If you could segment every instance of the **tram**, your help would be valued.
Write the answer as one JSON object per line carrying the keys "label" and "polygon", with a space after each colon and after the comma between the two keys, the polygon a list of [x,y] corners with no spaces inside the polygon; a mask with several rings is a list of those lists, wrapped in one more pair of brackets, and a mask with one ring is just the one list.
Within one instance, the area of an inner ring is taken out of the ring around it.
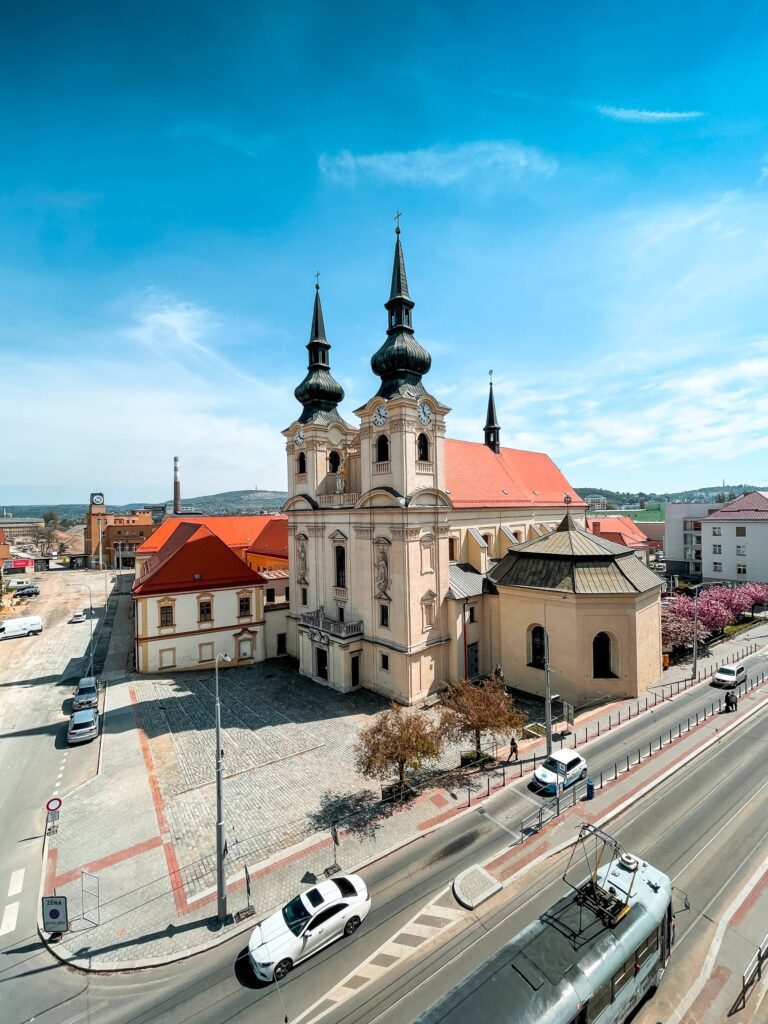
{"label": "tram", "polygon": [[[656,990],[669,958],[674,936],[671,881],[666,874],[628,853],[610,836],[590,824],[583,824],[563,878],[573,891],[563,897],[419,1017],[415,1024],[466,1024],[467,1020],[491,1024],[622,1024],[646,995]],[[576,885],[568,877],[586,856],[590,876]]]}

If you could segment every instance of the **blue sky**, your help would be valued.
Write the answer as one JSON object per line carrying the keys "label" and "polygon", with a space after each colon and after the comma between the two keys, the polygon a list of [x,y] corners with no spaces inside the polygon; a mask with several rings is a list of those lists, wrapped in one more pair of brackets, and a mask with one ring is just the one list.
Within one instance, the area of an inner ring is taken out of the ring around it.
{"label": "blue sky", "polygon": [[299,413],[292,392],[305,370],[315,270],[320,276],[333,371],[346,390],[345,417],[377,389],[368,360],[384,339],[395,211],[400,208],[417,337],[434,356],[428,389],[451,407],[449,435],[481,440],[489,369],[493,368],[504,445],[548,451],[573,484],[652,491],[716,483],[766,483],[768,352],[768,6],[762,3],[352,3],[5,3],[0,50],[0,361],[6,416],[0,455],[0,503],[78,501],[100,488],[110,503],[170,497],[173,454],[182,457],[184,494],[286,485],[282,430]]}

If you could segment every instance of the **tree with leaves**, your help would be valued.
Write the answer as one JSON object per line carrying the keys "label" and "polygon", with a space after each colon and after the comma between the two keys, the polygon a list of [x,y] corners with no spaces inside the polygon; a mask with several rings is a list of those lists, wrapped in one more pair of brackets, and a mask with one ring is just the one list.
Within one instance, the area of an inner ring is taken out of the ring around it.
{"label": "tree with leaves", "polygon": [[43,515],[43,519],[45,528],[55,531],[59,526],[59,515],[53,510],[48,510]]}
{"label": "tree with leaves", "polygon": [[449,684],[442,698],[441,711],[441,724],[446,737],[457,740],[468,737],[474,741],[476,754],[481,754],[482,734],[487,734],[499,742],[521,733],[527,717],[515,705],[501,681],[494,677],[487,677],[476,684],[466,680],[456,684]]}
{"label": "tree with leaves", "polygon": [[[693,647],[695,632],[693,618],[683,617],[675,613],[668,607],[663,607],[661,613],[661,631],[663,648],[672,649],[679,647]],[[697,628],[698,642],[703,643],[711,634],[700,620]]]}
{"label": "tree with leaves", "polygon": [[405,785],[405,767],[413,771],[420,769],[425,762],[438,759],[442,751],[443,737],[439,726],[432,723],[423,713],[405,710],[402,706],[393,703],[390,709],[378,715],[370,725],[362,730],[353,748],[356,770],[365,777],[383,780],[391,776],[396,768],[400,785]]}

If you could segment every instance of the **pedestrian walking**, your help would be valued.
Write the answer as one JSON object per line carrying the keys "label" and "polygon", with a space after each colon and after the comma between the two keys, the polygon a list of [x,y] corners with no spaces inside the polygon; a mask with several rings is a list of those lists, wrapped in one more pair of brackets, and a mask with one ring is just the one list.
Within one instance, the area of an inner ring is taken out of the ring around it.
{"label": "pedestrian walking", "polygon": [[514,736],[510,741],[510,747],[509,756],[508,760],[512,761],[518,759],[518,747],[517,742]]}

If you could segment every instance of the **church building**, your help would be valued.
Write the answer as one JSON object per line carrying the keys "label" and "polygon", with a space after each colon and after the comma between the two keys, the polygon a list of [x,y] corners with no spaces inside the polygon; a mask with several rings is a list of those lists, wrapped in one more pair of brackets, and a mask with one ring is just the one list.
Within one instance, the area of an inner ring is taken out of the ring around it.
{"label": "church building", "polygon": [[[343,692],[364,686],[404,704],[420,704],[452,681],[490,674],[500,665],[509,684],[543,693],[539,630],[549,629],[550,661],[561,695],[580,704],[608,693],[637,694],[661,675],[659,580],[628,550],[585,533],[586,506],[548,455],[503,447],[491,383],[482,442],[455,441],[445,436],[449,409],[423,385],[432,359],[414,335],[413,308],[398,225],[385,340],[370,362],[379,383],[370,399],[354,412],[359,424],[347,424],[337,409],[345,394],[332,374],[319,288],[316,284],[307,373],[295,391],[302,413],[285,431],[288,471],[288,546],[291,604],[287,625],[287,649],[298,658],[301,672]],[[522,562],[540,569],[529,577],[507,561],[512,553],[555,535],[568,537]],[[574,568],[586,557],[596,572]],[[540,566],[549,560],[559,564],[549,575]],[[628,553],[637,566],[625,566],[624,553]],[[591,538],[585,554],[580,535]]]}

